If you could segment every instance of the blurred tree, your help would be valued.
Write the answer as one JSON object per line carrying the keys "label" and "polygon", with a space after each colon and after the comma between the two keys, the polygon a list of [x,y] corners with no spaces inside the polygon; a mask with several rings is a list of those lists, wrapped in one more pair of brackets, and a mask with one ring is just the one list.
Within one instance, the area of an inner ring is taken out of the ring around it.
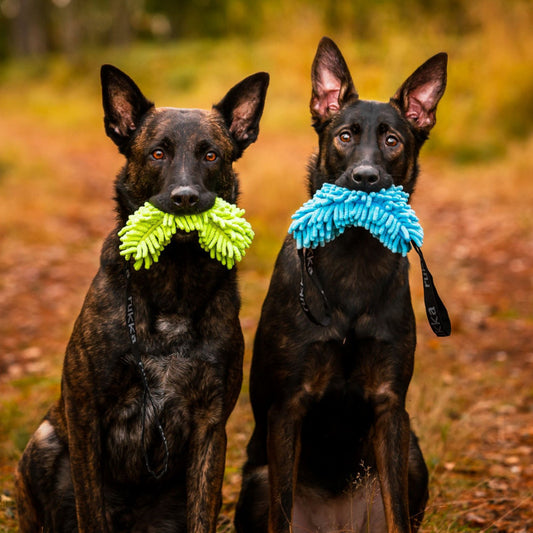
{"label": "blurred tree", "polygon": [[40,54],[48,51],[48,40],[47,29],[48,13],[47,4],[41,0],[4,0],[2,3],[2,13],[8,18],[9,52],[15,56],[22,56]]}
{"label": "blurred tree", "polygon": [[0,12],[3,16],[0,27],[5,27],[8,39],[0,42],[4,49],[0,53],[17,57],[24,56],[37,56],[53,51],[60,51],[70,55],[87,45],[122,45],[130,43],[136,36],[136,22],[140,17],[143,6],[143,0],[93,0],[89,2],[82,0],[0,0]]}
{"label": "blurred tree", "polygon": [[[125,45],[140,37],[146,39],[169,38],[195,38],[200,37],[219,38],[230,35],[254,36],[261,32],[265,18],[265,5],[271,7],[281,0],[259,0],[252,2],[243,0],[141,0],[0,0],[0,57],[13,56],[35,56],[58,51],[71,55],[86,46],[111,45]],[[299,0],[303,4],[312,0]]]}
{"label": "blurred tree", "polygon": [[[237,35],[247,37],[255,37],[262,34],[275,35],[284,32],[283,28],[300,24],[305,26],[305,20],[320,20],[327,31],[333,34],[347,33],[362,41],[384,33],[391,26],[409,31],[429,27],[450,35],[463,36],[470,31],[477,30],[480,23],[479,14],[493,4],[512,5],[519,4],[521,0],[491,0],[484,3],[483,10],[469,0],[383,0],[343,2],[336,0],[295,0],[288,2],[280,0],[105,0],[0,0],[0,56],[33,56],[56,50],[72,54],[87,46],[125,45],[138,38],[150,40],[164,38],[218,38]],[[522,0],[526,6],[532,0]]]}
{"label": "blurred tree", "polygon": [[208,37],[219,38],[227,35],[247,33],[246,29],[261,24],[261,19],[255,16],[259,2],[246,2],[246,0],[197,0],[193,2],[186,0],[146,0],[146,11],[153,15],[164,15],[169,21],[172,37],[176,38],[199,37]]}
{"label": "blurred tree", "polygon": [[462,35],[475,27],[471,16],[472,6],[467,0],[406,0],[399,2],[391,0],[375,0],[371,2],[339,2],[335,0],[324,0],[321,5],[324,11],[324,20],[327,28],[331,30],[352,32],[360,39],[368,38],[383,31],[383,25],[394,24],[414,27],[431,22],[436,22],[438,27],[445,32],[455,35]]}

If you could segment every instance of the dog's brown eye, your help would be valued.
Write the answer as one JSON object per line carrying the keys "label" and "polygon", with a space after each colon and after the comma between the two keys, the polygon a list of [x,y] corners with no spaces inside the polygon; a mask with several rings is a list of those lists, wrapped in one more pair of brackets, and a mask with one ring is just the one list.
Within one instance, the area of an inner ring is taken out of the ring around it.
{"label": "dog's brown eye", "polygon": [[393,135],[388,135],[385,140],[385,144],[386,142],[387,146],[394,147],[399,143],[399,141],[397,137]]}
{"label": "dog's brown eye", "polygon": [[210,151],[205,154],[205,160],[209,162],[212,162],[216,160],[217,159],[217,155],[215,152],[211,151]]}
{"label": "dog's brown eye", "polygon": [[151,155],[156,160],[161,160],[165,158],[165,154],[163,150],[159,149],[157,149],[153,151]]}
{"label": "dog's brown eye", "polygon": [[349,143],[352,137],[351,133],[347,131],[342,131],[339,136],[340,140],[344,143]]}

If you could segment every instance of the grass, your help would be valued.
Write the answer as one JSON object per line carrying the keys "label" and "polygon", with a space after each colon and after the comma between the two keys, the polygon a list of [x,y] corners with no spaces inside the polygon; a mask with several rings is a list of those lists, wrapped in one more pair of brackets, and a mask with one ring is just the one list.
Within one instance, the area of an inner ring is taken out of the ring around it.
{"label": "grass", "polygon": [[[224,42],[200,41],[136,46],[123,50],[94,50],[77,58],[74,64],[61,57],[2,65],[0,72],[0,107],[2,111],[0,166],[0,192],[5,200],[0,211],[0,266],[3,272],[0,289],[6,303],[0,310],[9,318],[0,324],[2,356],[15,364],[37,347],[42,368],[19,375],[0,376],[0,532],[16,532],[12,498],[12,470],[27,440],[58,393],[62,354],[74,319],[97,264],[100,243],[112,224],[112,177],[123,162],[103,131],[97,70],[102,62],[112,62],[133,76],[148,96],[161,105],[208,107],[221,98],[231,85],[257,70],[268,70],[272,77],[259,139],[237,164],[242,186],[241,204],[257,235],[239,271],[243,301],[241,316],[246,343],[245,373],[249,368],[253,337],[275,257],[288,226],[290,214],[305,200],[305,166],[316,143],[308,115],[310,63],[324,27],[311,16],[309,26],[284,37],[245,42],[233,38]],[[498,270],[506,267],[494,253],[504,253],[507,243],[517,242],[513,259],[528,258],[526,245],[533,232],[533,219],[530,213],[532,129],[533,57],[532,15],[526,3],[489,1],[475,15],[476,24],[463,38],[432,25],[419,26],[416,32],[390,27],[364,40],[330,33],[344,53],[362,98],[387,99],[413,70],[433,53],[446,49],[450,56],[449,85],[438,114],[438,124],[422,155],[423,176],[414,204],[428,236],[426,255],[442,295],[453,295],[450,307],[456,337],[436,341],[427,333],[417,266],[413,266],[413,298],[419,326],[419,353],[408,406],[430,469],[431,497],[423,532],[496,531],[489,520],[480,525],[464,517],[485,510],[490,499],[483,496],[492,480],[508,480],[498,468],[509,456],[494,461],[485,449],[481,427],[503,432],[511,419],[505,413],[507,404],[530,406],[533,393],[511,360],[497,361],[496,353],[511,350],[521,323],[530,328],[533,317],[527,297],[509,297],[510,285],[498,289]],[[228,522],[238,493],[245,446],[253,425],[245,381],[242,393],[228,426],[229,442],[221,531],[233,531]],[[531,493],[508,492],[513,501],[495,517],[502,517]],[[516,294],[527,294],[527,275],[519,270],[510,278],[519,284]],[[488,325],[503,336],[492,342],[482,328]],[[471,217],[458,235],[456,218]],[[493,447],[505,448],[506,443],[494,438]],[[480,274],[472,265],[482,261],[485,266]]]}

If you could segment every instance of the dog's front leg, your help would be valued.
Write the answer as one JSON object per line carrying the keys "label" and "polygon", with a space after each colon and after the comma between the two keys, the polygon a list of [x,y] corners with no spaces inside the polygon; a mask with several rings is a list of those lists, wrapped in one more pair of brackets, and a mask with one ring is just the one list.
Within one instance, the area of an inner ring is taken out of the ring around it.
{"label": "dog's front leg", "polygon": [[294,417],[287,405],[275,405],[270,408],[268,418],[268,433],[267,442],[270,492],[269,533],[282,533],[292,531],[292,512],[297,473],[297,467],[299,460],[301,438],[299,417]]}
{"label": "dog's front leg", "polygon": [[408,505],[408,461],[410,430],[409,418],[402,403],[393,392],[388,391],[377,394],[374,399],[375,409],[375,427],[373,444],[384,504],[388,533],[410,533],[410,529]]}
{"label": "dog's front leg", "polygon": [[106,533],[108,529],[105,510],[101,472],[101,435],[98,418],[94,404],[94,390],[81,395],[77,389],[77,395],[73,397],[67,379],[63,380],[63,393],[67,423],[69,453],[79,533]]}
{"label": "dog's front leg", "polygon": [[217,518],[221,503],[221,494],[224,471],[227,438],[224,423],[213,425],[204,420],[194,426],[190,441],[189,460],[187,471],[187,533],[215,533]]}

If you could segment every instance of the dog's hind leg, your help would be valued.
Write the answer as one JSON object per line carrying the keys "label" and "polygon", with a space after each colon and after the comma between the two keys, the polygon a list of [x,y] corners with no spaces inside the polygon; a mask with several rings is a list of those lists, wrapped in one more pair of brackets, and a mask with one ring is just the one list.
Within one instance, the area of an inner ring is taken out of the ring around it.
{"label": "dog's hind leg", "polygon": [[239,498],[235,512],[235,526],[237,533],[268,533],[269,497],[268,467],[265,465],[259,467],[247,469],[243,473],[243,482]]}
{"label": "dog's hind leg", "polygon": [[237,533],[267,533],[268,529],[269,501],[268,462],[266,449],[267,431],[263,417],[257,417],[253,434],[247,446],[247,461],[243,468],[241,489],[235,512],[235,526]]}
{"label": "dog's hind leg", "polygon": [[19,519],[19,529],[21,533],[36,533],[41,531],[43,520],[38,509],[38,505],[33,496],[27,480],[26,473],[27,466],[21,461],[18,466],[15,476],[15,486],[17,507],[17,511]]}
{"label": "dog's hind leg", "polygon": [[28,533],[40,531],[50,520],[50,515],[46,500],[55,489],[55,473],[60,456],[64,450],[64,446],[60,442],[53,426],[49,420],[45,419],[31,438],[18,465],[15,477],[16,500],[21,533]]}

